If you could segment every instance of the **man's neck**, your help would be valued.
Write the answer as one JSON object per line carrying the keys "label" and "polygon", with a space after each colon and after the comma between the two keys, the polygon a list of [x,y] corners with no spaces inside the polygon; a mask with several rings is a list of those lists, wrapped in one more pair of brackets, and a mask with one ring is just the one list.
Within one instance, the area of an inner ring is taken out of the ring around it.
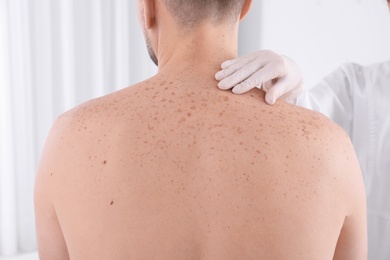
{"label": "man's neck", "polygon": [[157,57],[159,61],[159,74],[163,74],[180,73],[186,71],[190,71],[195,74],[210,74],[214,75],[216,71],[220,68],[220,64],[225,60],[232,59],[237,57],[237,38],[238,28],[227,28],[223,26],[216,26],[204,25],[197,28],[187,35],[183,37],[180,33],[176,35],[166,35],[162,33],[165,37],[161,37],[159,41]]}

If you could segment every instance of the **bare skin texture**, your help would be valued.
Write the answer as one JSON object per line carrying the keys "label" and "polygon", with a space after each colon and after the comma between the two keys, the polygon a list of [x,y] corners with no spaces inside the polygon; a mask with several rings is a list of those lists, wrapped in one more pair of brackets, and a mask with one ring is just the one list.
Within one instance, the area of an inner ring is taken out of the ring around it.
{"label": "bare skin texture", "polygon": [[[241,96],[218,90],[214,75],[222,61],[234,57],[236,49],[237,28],[205,24],[190,37],[176,41],[181,35],[171,31],[169,39],[157,35],[174,22],[161,4],[149,5],[152,1],[145,1],[147,30],[159,61],[159,73],[147,81],[81,105],[61,116],[54,125],[48,138],[41,160],[36,180],[35,197],[37,229],[40,259],[279,259],[332,259],[336,252],[335,259],[365,259],[366,249],[365,196],[359,167],[352,147],[346,133],[320,114],[279,101],[272,107],[265,104],[263,91],[253,90]],[[226,41],[215,41],[225,32]]]}

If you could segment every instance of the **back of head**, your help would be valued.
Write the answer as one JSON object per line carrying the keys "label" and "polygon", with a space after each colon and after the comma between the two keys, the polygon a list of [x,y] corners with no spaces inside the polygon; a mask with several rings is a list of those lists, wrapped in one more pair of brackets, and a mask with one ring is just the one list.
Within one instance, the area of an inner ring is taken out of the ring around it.
{"label": "back of head", "polygon": [[181,26],[185,28],[191,28],[195,27],[201,23],[206,21],[211,22],[217,24],[227,20],[231,20],[232,22],[237,21],[239,17],[243,7],[245,3],[245,0],[163,0],[163,1],[167,8]]}

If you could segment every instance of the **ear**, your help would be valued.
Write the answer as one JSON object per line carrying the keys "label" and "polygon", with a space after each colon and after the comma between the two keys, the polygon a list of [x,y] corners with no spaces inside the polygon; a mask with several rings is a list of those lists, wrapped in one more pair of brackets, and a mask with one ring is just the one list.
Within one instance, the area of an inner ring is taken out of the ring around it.
{"label": "ear", "polygon": [[151,29],[154,25],[156,20],[155,0],[144,0],[144,9],[145,25],[147,29]]}
{"label": "ear", "polygon": [[248,13],[250,9],[252,4],[252,0],[245,0],[245,2],[240,16],[240,20],[242,20]]}

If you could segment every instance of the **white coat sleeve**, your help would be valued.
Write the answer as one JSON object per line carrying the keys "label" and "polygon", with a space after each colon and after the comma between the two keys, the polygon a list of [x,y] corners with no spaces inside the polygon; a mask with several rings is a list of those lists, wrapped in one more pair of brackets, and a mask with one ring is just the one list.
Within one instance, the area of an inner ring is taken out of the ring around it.
{"label": "white coat sleeve", "polygon": [[343,65],[327,76],[319,83],[313,87],[307,90],[298,98],[297,105],[320,112],[328,117],[342,127],[348,134],[352,134],[353,108],[353,90],[348,71],[351,69],[349,65]]}

